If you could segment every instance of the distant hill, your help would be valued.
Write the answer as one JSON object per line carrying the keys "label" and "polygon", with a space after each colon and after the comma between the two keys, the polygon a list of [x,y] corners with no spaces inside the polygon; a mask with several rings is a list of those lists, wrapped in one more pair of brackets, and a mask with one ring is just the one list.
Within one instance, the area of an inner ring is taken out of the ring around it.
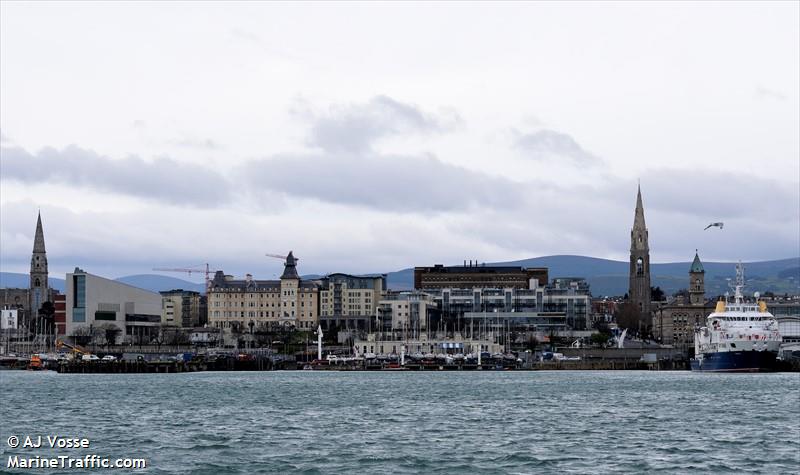
{"label": "distant hill", "polygon": [[149,274],[136,275],[126,276],[115,279],[120,282],[140,288],[157,292],[161,291],[179,289],[201,292],[205,292],[204,283],[194,283],[177,278],[168,276]]}
{"label": "distant hill", "polygon": [[[143,289],[157,292],[165,290],[180,289],[204,292],[204,284],[193,283],[177,278],[167,276],[147,274],[121,277],[114,280]],[[28,274],[0,272],[0,288],[27,288],[29,285],[29,278]],[[50,287],[58,290],[63,293],[65,286],[65,282],[63,278],[59,278],[51,276],[48,278]]]}
{"label": "distant hill", "polygon": [[[549,267],[549,277],[583,277],[587,279],[595,296],[610,295],[624,295],[628,289],[628,262],[573,255],[554,255],[515,261],[492,263],[486,265],[506,265],[530,267]],[[777,293],[800,293],[800,257],[779,260],[744,263],[748,287],[747,292],[761,291],[771,291]],[[692,262],[651,264],[652,285],[661,287],[664,291],[670,294],[687,287],[688,281],[688,271]],[[708,295],[719,295],[728,290],[727,279],[735,277],[735,263],[711,262],[702,262],[706,273],[706,289]],[[409,268],[387,274],[388,286],[393,289],[413,289],[413,268]]]}
{"label": "distant hill", "polygon": [[[554,255],[515,261],[494,263],[486,265],[507,265],[531,267],[548,267],[550,277],[583,277],[587,279],[595,296],[626,294],[628,287],[628,262],[573,255]],[[786,259],[745,263],[748,292],[800,293],[800,257]],[[690,262],[651,264],[652,285],[661,287],[666,293],[670,294],[687,287]],[[164,275],[143,274],[121,277],[118,281],[151,291],[178,289],[203,291],[203,285]],[[703,262],[706,273],[706,289],[709,296],[721,295],[728,290],[727,279],[735,277],[735,263]],[[396,290],[413,289],[413,267],[397,271],[387,273],[387,287]],[[0,277],[0,288],[11,287],[29,287],[29,276],[25,274],[1,272]],[[50,286],[63,292],[65,280],[50,276]],[[302,278],[319,278],[315,275],[307,275]]]}

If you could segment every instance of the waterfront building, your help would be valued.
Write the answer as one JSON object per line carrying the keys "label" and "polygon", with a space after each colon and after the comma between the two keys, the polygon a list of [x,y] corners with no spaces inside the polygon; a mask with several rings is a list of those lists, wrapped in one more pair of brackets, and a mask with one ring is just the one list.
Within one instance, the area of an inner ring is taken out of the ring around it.
{"label": "waterfront building", "polygon": [[550,284],[541,286],[536,279],[531,281],[532,287],[527,289],[510,288],[449,288],[407,292],[391,293],[380,302],[378,314],[381,330],[397,332],[406,329],[441,331],[452,333],[460,333],[474,330],[475,324],[484,317],[507,327],[541,332],[571,330],[585,330],[590,320],[591,306],[591,294],[588,283],[583,278],[557,278]]}
{"label": "waterfront building", "polygon": [[308,331],[316,329],[319,322],[319,284],[314,281],[301,279],[297,272],[295,259],[291,251],[286,258],[284,271],[279,280],[256,280],[249,274],[242,280],[237,280],[221,271],[217,271],[209,285],[208,296],[208,320],[210,325],[218,328],[241,332],[280,327],[293,328]]}
{"label": "waterfront building", "polygon": [[634,305],[640,316],[639,321],[646,325],[649,321],[651,304],[651,289],[649,245],[648,231],[645,222],[641,190],[638,186],[634,223],[631,232],[629,279],[629,301]]}
{"label": "waterfront building", "polygon": [[376,327],[383,332],[392,332],[405,335],[418,335],[435,326],[439,313],[437,304],[431,294],[418,291],[403,291],[401,292],[391,292],[384,296],[377,308],[377,318]]}
{"label": "waterfront building", "polygon": [[197,346],[216,346],[221,340],[221,333],[220,328],[210,327],[193,328],[189,336],[190,343]]}
{"label": "waterfront building", "polygon": [[[592,297],[589,285],[585,279],[576,277],[564,277],[553,279],[552,283],[544,288],[541,297],[541,305],[537,303],[537,312],[558,313],[564,313],[566,326],[573,330],[586,330],[590,325],[590,316],[592,311],[591,302]],[[539,298],[538,288],[536,297]]]}
{"label": "waterfront building", "polygon": [[589,327],[594,327],[597,325],[607,325],[613,322],[613,317],[616,313],[621,302],[619,298],[600,297],[592,299],[592,308],[590,318]]}
{"label": "waterfront building", "polygon": [[18,323],[27,322],[31,304],[30,289],[24,288],[3,288],[0,292],[0,308],[5,309],[12,309],[17,310],[18,319]]}
{"label": "waterfront building", "polygon": [[489,333],[495,334],[512,331],[519,332],[530,332],[539,335],[564,334],[569,328],[566,322],[566,315],[562,312],[532,312],[528,311],[518,312],[465,312],[464,319],[467,335],[483,335]]}
{"label": "waterfront building", "polygon": [[160,292],[162,299],[162,308],[161,321],[162,325],[186,327],[197,327],[201,325],[201,296],[199,292],[180,289],[165,291]]}
{"label": "waterfront building", "polygon": [[61,337],[66,335],[66,295],[57,292],[53,299],[55,313],[54,314],[54,321],[56,329],[56,336]]}
{"label": "waterfront building", "polygon": [[541,285],[535,280],[531,281],[531,287],[527,289],[511,288],[451,289],[433,290],[429,292],[440,309],[443,320],[451,326],[459,327],[459,322],[467,312],[476,313],[510,313],[545,314],[550,315],[561,314],[565,325],[571,329],[582,330],[587,327],[591,310],[591,295],[588,283],[583,278],[558,278],[546,285]]}
{"label": "waterfront building", "polygon": [[452,338],[436,337],[429,337],[425,334],[404,338],[381,339],[377,334],[371,333],[362,339],[356,339],[353,344],[356,350],[361,354],[372,353],[378,355],[399,355],[404,351],[407,359],[412,354],[474,354],[479,351],[488,352],[494,354],[504,352],[504,346],[492,340],[465,338],[458,335]]}
{"label": "waterfront building", "polygon": [[419,290],[446,289],[499,288],[507,288],[526,289],[530,288],[532,279],[538,281],[539,285],[545,285],[548,281],[548,268],[529,268],[513,266],[488,266],[470,261],[468,266],[466,260],[463,266],[450,266],[436,265],[432,267],[414,267],[414,289]]}
{"label": "waterfront building", "polygon": [[386,290],[386,275],[372,276],[357,276],[340,273],[335,273],[319,279],[320,288],[319,293],[320,305],[319,320],[323,330],[335,329],[344,330],[368,330],[375,319],[379,302]]}
{"label": "waterfront building", "polygon": [[653,313],[653,333],[657,340],[666,345],[672,345],[677,348],[683,350],[686,354],[694,348],[694,338],[695,328],[704,325],[707,316],[714,311],[715,302],[706,300],[705,295],[704,279],[705,271],[697,252],[689,270],[688,293],[680,294],[671,301],[658,307]]}
{"label": "waterfront building", "polygon": [[94,337],[94,332],[106,328],[105,337],[111,336],[115,345],[124,342],[139,343],[148,343],[159,334],[161,323],[161,295],[123,283],[91,274],[76,267],[74,271],[66,275],[66,334],[77,342],[76,338]]}
{"label": "waterfront building", "polygon": [[786,296],[782,297],[776,297],[772,296],[762,299],[766,302],[768,311],[774,315],[778,323],[779,329],[782,339],[781,352],[800,352],[800,296]]}

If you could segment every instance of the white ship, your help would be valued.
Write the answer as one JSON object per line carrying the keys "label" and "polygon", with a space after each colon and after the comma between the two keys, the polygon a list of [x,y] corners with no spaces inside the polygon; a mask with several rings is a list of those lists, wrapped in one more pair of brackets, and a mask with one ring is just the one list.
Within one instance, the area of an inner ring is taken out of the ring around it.
{"label": "white ship", "polygon": [[765,302],[759,301],[756,293],[756,302],[745,302],[742,293],[744,286],[744,268],[740,262],[736,268],[733,303],[728,301],[728,297],[718,302],[715,311],[707,317],[706,326],[697,329],[695,333],[695,357],[691,361],[691,370],[696,371],[719,372],[749,372],[768,371],[774,368],[781,341],[777,320],[767,310]]}

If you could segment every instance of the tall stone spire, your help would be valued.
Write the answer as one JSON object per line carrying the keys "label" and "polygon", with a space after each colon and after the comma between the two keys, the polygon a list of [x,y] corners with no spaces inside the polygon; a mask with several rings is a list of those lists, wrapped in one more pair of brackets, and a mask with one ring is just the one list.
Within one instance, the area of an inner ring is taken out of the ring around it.
{"label": "tall stone spire", "polygon": [[645,327],[649,322],[650,306],[651,300],[649,254],[649,240],[648,231],[645,223],[643,203],[640,186],[638,187],[635,214],[631,235],[629,284],[629,301],[635,305],[640,313],[640,317]]}
{"label": "tall stone spire", "polygon": [[30,303],[31,315],[36,315],[42,303],[49,300],[48,268],[42,222],[41,219],[41,213],[39,213],[37,220],[30,270]]}
{"label": "tall stone spire", "polygon": [[634,225],[634,229],[638,228],[643,229],[646,231],[646,227],[644,215],[643,205],[640,186],[638,186],[637,195],[637,199],[635,213]]}

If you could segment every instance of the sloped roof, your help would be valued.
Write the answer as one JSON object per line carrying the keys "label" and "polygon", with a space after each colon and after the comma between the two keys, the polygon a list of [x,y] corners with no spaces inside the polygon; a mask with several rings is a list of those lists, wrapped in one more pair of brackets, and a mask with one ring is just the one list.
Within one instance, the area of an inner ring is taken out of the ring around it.
{"label": "sloped roof", "polygon": [[704,273],[704,269],[699,257],[698,253],[696,252],[694,259],[691,266],[690,271],[692,273]]}

